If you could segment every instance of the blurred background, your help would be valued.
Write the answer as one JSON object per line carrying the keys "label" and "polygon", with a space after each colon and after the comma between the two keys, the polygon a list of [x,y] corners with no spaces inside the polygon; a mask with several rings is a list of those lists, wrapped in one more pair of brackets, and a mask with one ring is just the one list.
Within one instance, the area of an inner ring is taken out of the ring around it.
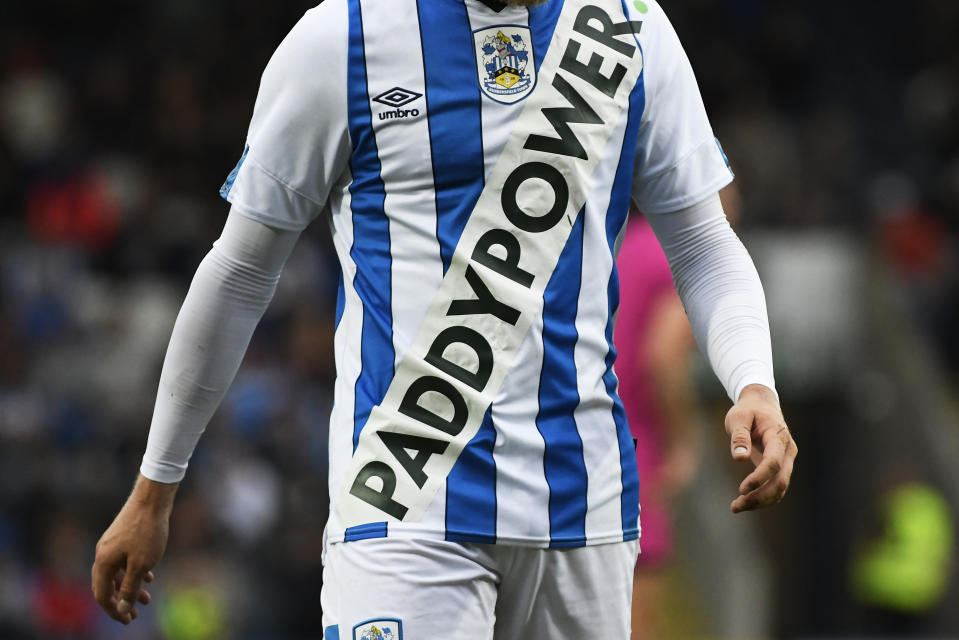
{"label": "blurred background", "polygon": [[[159,568],[154,602],[129,629],[99,614],[88,588],[94,544],[121,505],[138,470],[167,338],[193,272],[221,228],[228,207],[216,194],[241,152],[261,72],[274,48],[312,2],[233,0],[80,3],[37,0],[4,4],[0,25],[0,638],[290,638],[319,638],[320,538],[327,510],[326,443],[333,372],[331,338],[337,269],[325,227],[314,224],[300,242],[235,383],[196,452],[174,513],[169,551]],[[955,556],[955,524],[959,511],[959,274],[956,254],[959,205],[959,1],[805,3],[770,0],[662,0],[690,55],[715,129],[737,174],[736,190],[725,195],[767,288],[780,397],[801,451],[790,495],[774,510],[733,517],[727,507],[744,472],[731,464],[721,418],[729,402],[700,359],[693,365],[702,453],[689,489],[677,500],[676,559],[661,571],[668,585],[660,637],[959,637],[959,573]]]}

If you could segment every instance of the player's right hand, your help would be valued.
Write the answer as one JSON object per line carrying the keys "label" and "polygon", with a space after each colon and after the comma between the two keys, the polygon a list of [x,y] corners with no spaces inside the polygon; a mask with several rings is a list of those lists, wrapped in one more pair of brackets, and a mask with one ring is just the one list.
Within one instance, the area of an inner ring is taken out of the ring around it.
{"label": "player's right hand", "polygon": [[92,568],[92,590],[95,598],[108,615],[126,625],[138,617],[137,603],[147,605],[152,596],[141,586],[154,580],[152,568],[158,563],[166,547],[169,529],[169,518],[177,485],[156,483],[140,476],[132,494],[97,544],[94,564]]}

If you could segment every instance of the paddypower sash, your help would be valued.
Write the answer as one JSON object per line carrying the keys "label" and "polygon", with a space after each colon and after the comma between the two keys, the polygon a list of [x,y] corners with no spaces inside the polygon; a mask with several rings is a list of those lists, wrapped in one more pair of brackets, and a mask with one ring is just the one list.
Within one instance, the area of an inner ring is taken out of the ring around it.
{"label": "paddypower sash", "polygon": [[464,449],[478,431],[534,319],[542,312],[543,294],[583,205],[600,155],[629,100],[644,63],[635,39],[642,23],[625,19],[622,0],[566,0],[539,72],[539,78],[462,233],[448,269],[412,346],[403,356],[382,402],[373,409],[361,434],[333,513],[334,526],[345,528],[373,522],[420,520]]}

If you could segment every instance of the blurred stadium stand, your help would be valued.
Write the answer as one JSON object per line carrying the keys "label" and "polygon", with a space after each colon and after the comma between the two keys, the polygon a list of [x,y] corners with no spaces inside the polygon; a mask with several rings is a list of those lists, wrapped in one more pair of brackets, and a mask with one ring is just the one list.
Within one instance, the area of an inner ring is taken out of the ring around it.
{"label": "blurred stadium stand", "polygon": [[[191,275],[220,229],[227,209],[216,191],[241,152],[260,74],[274,47],[311,2],[157,0],[152,3],[36,1],[5,3],[0,25],[0,639],[23,638],[303,638],[319,636],[320,547],[326,511],[326,434],[333,376],[331,342],[336,270],[326,229],[315,224],[300,242],[230,394],[197,451],[175,512],[169,553],[159,568],[155,604],[128,630],[99,614],[87,587],[94,543],[121,504],[139,465],[166,340]],[[801,449],[792,492],[775,510],[733,518],[727,510],[741,472],[726,461],[722,390],[703,373],[703,427],[711,432],[704,470],[681,512],[683,548],[671,605],[675,634],[717,637],[959,637],[959,591],[954,532],[959,508],[959,271],[956,252],[959,221],[959,4],[953,0],[803,3],[774,0],[662,0],[690,54],[716,131],[736,169],[743,213],[740,228],[766,282],[784,408]],[[911,557],[863,587],[858,571],[899,535],[901,522],[922,524],[917,540],[946,540],[944,555]],[[942,582],[918,607],[879,593],[890,574],[896,583]],[[931,498],[921,518],[895,500],[899,489],[918,485],[948,506],[940,518]]]}

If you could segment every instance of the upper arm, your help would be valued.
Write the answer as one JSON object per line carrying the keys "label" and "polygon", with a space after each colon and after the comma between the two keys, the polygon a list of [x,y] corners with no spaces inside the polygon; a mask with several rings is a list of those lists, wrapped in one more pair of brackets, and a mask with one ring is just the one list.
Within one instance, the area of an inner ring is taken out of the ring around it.
{"label": "upper arm", "polygon": [[324,208],[331,189],[346,168],[350,147],[347,122],[346,85],[348,17],[343,2],[325,2],[308,12],[293,28],[276,50],[263,73],[243,157],[220,194],[245,215],[275,228],[301,231]]}
{"label": "upper arm", "polygon": [[701,201],[730,182],[733,177],[722,151],[713,134],[690,62],[675,31],[658,3],[651,0],[639,38],[644,58],[643,83],[645,103],[638,136],[632,196],[639,209],[648,214],[676,211]]}

